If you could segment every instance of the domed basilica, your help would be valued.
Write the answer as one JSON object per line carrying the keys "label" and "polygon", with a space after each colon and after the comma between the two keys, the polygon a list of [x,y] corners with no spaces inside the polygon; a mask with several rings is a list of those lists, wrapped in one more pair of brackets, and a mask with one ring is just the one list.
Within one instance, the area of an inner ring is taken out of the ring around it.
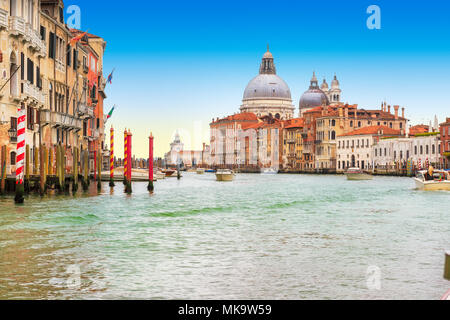
{"label": "domed basilica", "polygon": [[260,68],[259,75],[252,79],[247,86],[244,93],[243,103],[240,109],[243,112],[251,112],[260,117],[267,115],[271,115],[276,118],[281,119],[289,119],[294,117],[294,106],[292,103],[291,93],[289,88],[285,81],[276,74],[276,69],[273,56],[270,52],[268,47],[268,51],[264,54]]}
{"label": "domed basilica", "polygon": [[[243,113],[250,112],[255,114],[259,117],[270,115],[278,119],[284,120],[293,118],[295,109],[292,103],[291,91],[285,81],[277,75],[273,57],[268,48],[267,52],[264,54],[260,68],[259,75],[252,79],[247,86],[245,90],[242,104],[239,110]],[[341,104],[341,94],[340,85],[335,74],[330,90],[325,78],[320,88],[315,73],[313,73],[309,88],[301,97],[299,105],[300,111],[299,116],[301,117],[304,112],[318,106]]]}

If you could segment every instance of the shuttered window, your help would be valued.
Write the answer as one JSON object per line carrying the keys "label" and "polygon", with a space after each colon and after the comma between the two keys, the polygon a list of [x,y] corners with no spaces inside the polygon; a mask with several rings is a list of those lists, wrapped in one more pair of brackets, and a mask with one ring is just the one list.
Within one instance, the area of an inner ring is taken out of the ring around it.
{"label": "shuttered window", "polygon": [[49,38],[49,57],[53,59],[55,59],[56,49],[56,41],[55,34],[51,32],[50,31]]}

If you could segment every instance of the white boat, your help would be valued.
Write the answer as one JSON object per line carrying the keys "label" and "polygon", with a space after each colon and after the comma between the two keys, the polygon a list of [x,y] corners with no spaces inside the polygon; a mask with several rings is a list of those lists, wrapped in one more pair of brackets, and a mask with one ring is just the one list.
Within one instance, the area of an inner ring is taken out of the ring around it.
{"label": "white boat", "polygon": [[277,170],[273,168],[262,168],[261,170],[261,174],[278,174],[278,170]]}
{"label": "white boat", "polygon": [[367,173],[366,173],[359,168],[349,168],[345,173],[347,180],[372,180],[373,178],[373,176]]}
{"label": "white boat", "polygon": [[216,173],[216,177],[217,181],[233,181],[235,176],[234,172],[231,170],[225,169],[221,169],[223,170],[218,170]]}
{"label": "white boat", "polygon": [[414,178],[416,186],[419,190],[434,191],[442,190],[445,191],[450,191],[450,173],[446,171],[440,170],[434,170],[433,175],[430,175],[428,171],[424,170],[418,172],[416,177]]}
{"label": "white boat", "polygon": [[196,172],[198,172],[196,173],[201,175],[204,174],[206,170],[202,168],[198,168]]}

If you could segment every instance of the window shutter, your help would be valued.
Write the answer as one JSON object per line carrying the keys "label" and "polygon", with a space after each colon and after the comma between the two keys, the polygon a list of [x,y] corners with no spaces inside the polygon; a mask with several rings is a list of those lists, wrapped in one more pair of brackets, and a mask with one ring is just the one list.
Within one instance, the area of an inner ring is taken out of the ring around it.
{"label": "window shutter", "polygon": [[21,80],[24,80],[25,73],[24,75],[25,69],[25,58],[24,53],[21,53]]}
{"label": "window shutter", "polygon": [[55,34],[51,32],[50,31],[49,40],[49,57],[53,59],[55,58],[56,51],[55,38]]}
{"label": "window shutter", "polygon": [[72,57],[71,55],[72,51],[70,45],[67,45],[67,66],[70,67],[71,65]]}

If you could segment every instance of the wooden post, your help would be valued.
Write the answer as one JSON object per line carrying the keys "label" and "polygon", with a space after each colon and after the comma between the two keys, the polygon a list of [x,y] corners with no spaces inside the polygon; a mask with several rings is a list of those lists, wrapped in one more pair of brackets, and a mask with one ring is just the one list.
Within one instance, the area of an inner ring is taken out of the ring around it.
{"label": "wooden post", "polygon": [[149,139],[149,157],[148,161],[149,177],[148,191],[152,193],[153,193],[154,189],[153,180],[154,180],[153,163],[153,150],[154,138],[151,132]]}
{"label": "wooden post", "polygon": [[76,193],[78,190],[78,177],[79,173],[78,164],[78,149],[79,148],[75,147],[73,149],[73,184],[72,188],[73,194],[77,194]]}
{"label": "wooden post", "polygon": [[5,192],[6,172],[7,157],[7,153],[6,146],[2,146],[1,149],[1,160],[0,167],[1,165],[0,180],[0,194],[4,194]]}
{"label": "wooden post", "polygon": [[99,146],[98,154],[97,158],[97,172],[98,170],[97,179],[97,188],[100,192],[101,188],[101,184],[102,178],[101,174],[102,168],[102,156],[101,147]]}
{"label": "wooden post", "polygon": [[450,251],[447,251],[445,255],[445,262],[444,273],[444,277],[445,279],[450,281]]}
{"label": "wooden post", "polygon": [[50,145],[49,149],[50,157],[48,167],[48,176],[53,175],[54,156],[54,147],[53,149]]}
{"label": "wooden post", "polygon": [[38,167],[39,153],[38,155],[39,150],[36,146],[33,150],[34,152],[34,158],[33,171],[33,175],[37,175],[38,173]]}
{"label": "wooden post", "polygon": [[49,162],[48,148],[45,146],[43,147],[44,151],[44,194],[47,190],[48,184],[47,186],[48,180]]}
{"label": "wooden post", "polygon": [[66,182],[66,177],[65,177],[67,161],[66,156],[66,150],[64,146],[62,144],[61,146],[61,184],[64,191],[69,192],[70,192],[70,182]]}
{"label": "wooden post", "polygon": [[114,181],[114,129],[115,128],[111,127],[110,132],[110,181],[109,185],[110,187],[114,187],[115,186]]}
{"label": "wooden post", "polygon": [[27,143],[26,147],[25,164],[25,184],[24,188],[26,193],[28,193],[30,188],[30,147]]}
{"label": "wooden post", "polygon": [[88,166],[89,158],[88,149],[85,149],[84,152],[84,162],[83,160],[84,165],[83,186],[83,190],[86,191],[88,190],[89,186],[89,173]]}
{"label": "wooden post", "polygon": [[56,186],[55,186],[58,191],[61,191],[61,180],[60,173],[61,159],[60,144],[59,144],[55,147],[56,159],[56,168],[55,172],[56,178]]}
{"label": "wooden post", "polygon": [[39,154],[40,162],[39,170],[40,172],[40,195],[43,196],[45,191],[45,174],[44,155],[44,151],[42,146],[41,144],[39,149],[40,153],[40,156]]}

